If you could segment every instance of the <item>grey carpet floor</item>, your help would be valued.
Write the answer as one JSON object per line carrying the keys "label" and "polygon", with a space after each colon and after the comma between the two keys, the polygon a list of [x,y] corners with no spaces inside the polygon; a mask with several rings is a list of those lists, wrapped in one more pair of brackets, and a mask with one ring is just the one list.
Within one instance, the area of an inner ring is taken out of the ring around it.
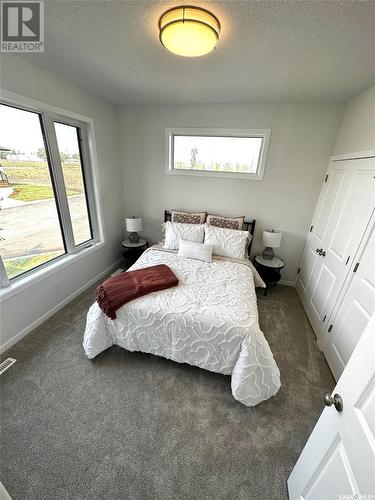
{"label": "grey carpet floor", "polygon": [[81,344],[86,312],[93,299],[92,288],[72,302],[6,353],[19,361],[1,376],[1,480],[14,500],[75,499],[208,499],[265,500],[287,498],[286,481],[322,409],[322,394],[334,388],[334,381],[323,356],[316,346],[315,338],[294,289],[278,285],[265,297],[258,295],[261,327],[270,344],[281,373],[282,387],[275,397],[253,408],[246,408],[231,397],[230,378],[149,355],[128,352],[114,346],[90,362],[85,356]]}

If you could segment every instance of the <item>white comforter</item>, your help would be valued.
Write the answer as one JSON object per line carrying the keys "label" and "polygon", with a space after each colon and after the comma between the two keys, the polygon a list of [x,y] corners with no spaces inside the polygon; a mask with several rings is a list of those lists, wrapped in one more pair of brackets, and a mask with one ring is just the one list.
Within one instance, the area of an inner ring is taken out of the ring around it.
{"label": "white comforter", "polygon": [[150,247],[130,269],[135,269],[163,263],[169,266],[179,279],[179,286],[153,293],[129,302],[117,311],[115,320],[109,319],[95,302],[89,309],[83,343],[86,354],[91,359],[115,343],[130,351],[138,351],[155,354],[182,363],[187,363],[215,372],[232,375],[231,384],[233,397],[247,406],[252,406],[274,395],[280,387],[280,375],[268,343],[259,327],[253,272],[247,261],[235,261],[216,259],[210,263],[179,257],[175,253],[168,252]]}

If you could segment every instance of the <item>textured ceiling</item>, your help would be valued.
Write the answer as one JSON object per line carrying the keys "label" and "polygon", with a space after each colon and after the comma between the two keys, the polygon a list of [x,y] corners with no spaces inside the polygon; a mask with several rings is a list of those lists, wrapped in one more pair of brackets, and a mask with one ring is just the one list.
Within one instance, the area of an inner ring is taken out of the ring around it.
{"label": "textured ceiling", "polygon": [[45,5],[45,53],[24,56],[100,96],[115,103],[220,102],[347,100],[375,83],[375,1],[250,1],[189,1],[184,3],[202,6],[211,10],[221,20],[222,32],[217,49],[211,54],[195,59],[182,58],[168,52],[159,42],[157,23],[162,12],[174,5],[180,5],[185,2],[129,0],[106,1],[46,0]]}

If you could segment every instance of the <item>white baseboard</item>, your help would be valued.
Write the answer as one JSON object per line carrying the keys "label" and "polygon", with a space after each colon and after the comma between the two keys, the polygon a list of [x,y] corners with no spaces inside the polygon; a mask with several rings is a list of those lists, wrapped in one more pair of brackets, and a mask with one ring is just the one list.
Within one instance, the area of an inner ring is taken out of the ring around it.
{"label": "white baseboard", "polygon": [[294,281],[280,280],[278,283],[282,285],[287,286],[293,287],[295,286],[295,282]]}
{"label": "white baseboard", "polygon": [[0,346],[0,355],[6,351],[41,324],[63,307],[103,277],[109,274],[115,269],[119,266],[122,260],[120,259],[93,278],[88,282],[72,294],[44,314],[20,332],[6,342]]}

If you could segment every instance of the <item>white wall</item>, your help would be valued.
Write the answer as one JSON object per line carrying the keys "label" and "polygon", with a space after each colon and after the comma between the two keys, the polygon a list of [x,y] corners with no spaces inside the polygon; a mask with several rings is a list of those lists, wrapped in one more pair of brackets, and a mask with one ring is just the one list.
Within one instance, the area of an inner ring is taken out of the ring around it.
{"label": "white wall", "polygon": [[[263,228],[277,228],[283,231],[282,245],[277,253],[285,259],[284,280],[294,281],[309,226],[325,173],[345,108],[344,104],[295,103],[290,104],[210,105],[125,106],[120,111],[121,162],[124,173],[124,200],[127,214],[142,215],[145,223],[144,235],[155,242],[160,238],[160,227],[164,209],[175,208],[197,210],[201,209],[224,215],[244,215],[257,220],[253,253],[261,252],[261,233]],[[270,147],[263,181],[236,180],[168,175],[164,173],[165,165],[165,150],[164,131],[167,127],[272,128]]]}
{"label": "white wall", "polygon": [[375,85],[369,89],[356,97],[349,102],[339,132],[334,150],[334,154],[338,154],[354,153],[364,151],[375,150]]}
{"label": "white wall", "polygon": [[[123,215],[128,214],[143,215],[145,224],[144,235],[154,242],[160,239],[160,226],[165,208],[202,209],[221,214],[244,215],[258,220],[253,253],[261,251],[261,230],[266,227],[280,228],[284,234],[278,254],[284,258],[286,265],[283,275],[284,281],[293,281],[329,158],[345,109],[345,104],[313,103],[224,105],[193,105],[127,106],[119,109],[119,123],[116,108],[75,85],[18,56],[2,54],[0,86],[5,89],[94,118],[106,237],[106,245],[98,251],[16,295],[1,303],[1,343],[9,345],[16,336],[25,331],[95,277],[111,266],[120,256],[120,242],[123,236]],[[167,127],[272,128],[272,133],[264,180],[256,181],[177,176],[164,174],[165,162],[164,129]],[[349,151],[373,148],[375,87],[349,103],[335,148],[336,155]],[[117,154],[119,142],[121,155]]]}
{"label": "white wall", "polygon": [[114,263],[121,256],[120,243],[123,236],[123,205],[122,184],[119,180],[121,173],[118,150],[118,125],[116,108],[92,95],[75,85],[45,70],[18,56],[1,54],[1,76],[0,87],[93,118],[95,131],[102,198],[104,226],[106,235],[106,245],[72,265],[66,267],[51,277],[41,280],[37,284],[1,303],[1,344],[9,346],[14,338],[47,313]]}

